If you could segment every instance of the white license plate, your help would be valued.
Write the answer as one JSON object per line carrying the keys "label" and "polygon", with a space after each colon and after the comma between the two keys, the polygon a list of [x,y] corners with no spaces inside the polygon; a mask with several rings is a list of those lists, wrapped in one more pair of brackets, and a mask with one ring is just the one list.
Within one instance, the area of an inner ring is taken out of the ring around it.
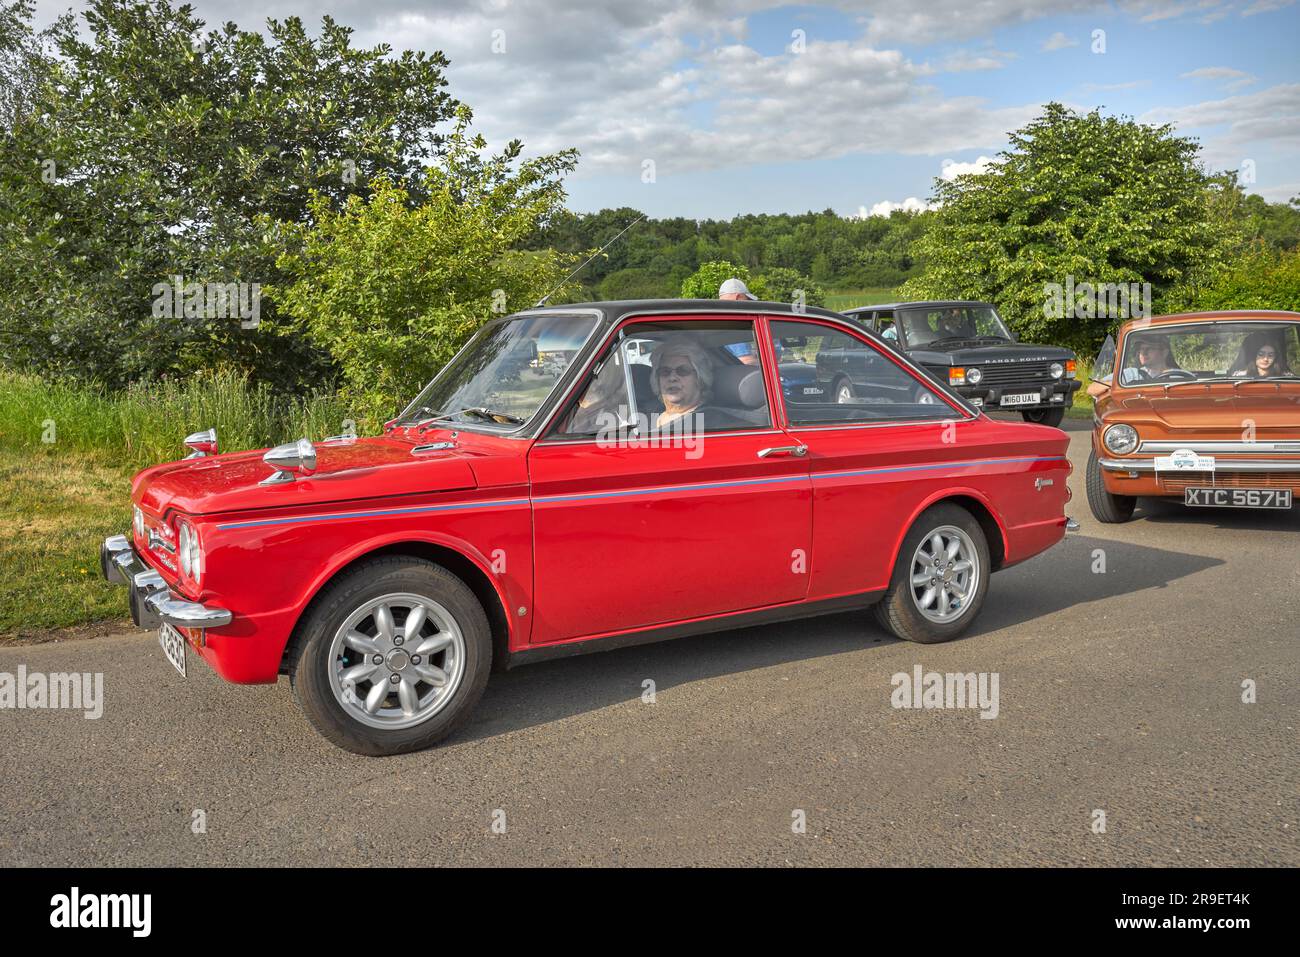
{"label": "white license plate", "polygon": [[186,677],[186,640],[174,627],[164,622],[159,631],[159,642],[165,655],[182,677]]}
{"label": "white license plate", "polygon": [[1041,393],[1030,393],[1004,394],[1000,400],[1000,406],[1015,406],[1039,404],[1041,401]]}
{"label": "white license plate", "polygon": [[1185,504],[1189,506],[1210,507],[1274,509],[1288,509],[1292,507],[1292,491],[1288,489],[1237,489],[1215,488],[1189,488],[1185,489]]}

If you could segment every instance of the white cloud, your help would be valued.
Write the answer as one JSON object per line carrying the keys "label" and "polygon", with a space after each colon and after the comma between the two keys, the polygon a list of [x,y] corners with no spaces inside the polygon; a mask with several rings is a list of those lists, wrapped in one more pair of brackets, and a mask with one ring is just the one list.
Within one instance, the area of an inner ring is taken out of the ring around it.
{"label": "white cloud", "polygon": [[962,175],[971,174],[977,174],[985,172],[992,166],[999,162],[997,158],[980,155],[974,162],[957,162],[951,159],[946,159],[942,162],[940,176],[944,180],[951,181]]}
{"label": "white cloud", "polygon": [[1050,52],[1070,47],[1078,46],[1079,41],[1069,37],[1062,32],[1058,31],[1050,36],[1043,44],[1041,49],[1045,52]]}
{"label": "white cloud", "polygon": [[932,204],[923,201],[916,197],[909,197],[900,203],[896,203],[888,200],[877,202],[868,210],[864,206],[859,208],[859,218],[876,217],[886,217],[896,210],[901,210],[907,212],[920,212],[935,208]]}
{"label": "white cloud", "polygon": [[1180,74],[1181,79],[1220,81],[1228,81],[1223,84],[1225,90],[1232,92],[1255,83],[1258,78],[1244,71],[1228,67],[1217,66],[1200,68]]}
{"label": "white cloud", "polygon": [[[1244,159],[1256,157],[1264,150],[1300,151],[1300,83],[1275,86],[1265,90],[1186,106],[1157,108],[1143,115],[1139,120],[1149,123],[1173,123],[1182,132],[1190,130],[1216,130],[1203,141],[1203,155],[1206,165],[1212,169],[1237,169]],[[1259,170],[1262,178],[1266,171]]]}

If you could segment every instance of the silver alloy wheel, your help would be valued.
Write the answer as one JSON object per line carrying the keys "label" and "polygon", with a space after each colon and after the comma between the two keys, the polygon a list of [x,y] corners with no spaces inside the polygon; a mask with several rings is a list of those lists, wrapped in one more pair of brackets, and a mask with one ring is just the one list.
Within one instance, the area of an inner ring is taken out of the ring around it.
{"label": "silver alloy wheel", "polygon": [[836,391],[836,404],[850,404],[853,399],[852,385],[847,379],[841,382]]}
{"label": "silver alloy wheel", "polygon": [[927,620],[941,624],[950,623],[960,618],[966,611],[979,586],[982,571],[976,546],[966,532],[956,526],[944,525],[932,530],[918,546],[912,560],[910,572],[910,591],[916,608]]}
{"label": "silver alloy wheel", "polygon": [[348,715],[366,726],[388,730],[408,728],[424,722],[443,709],[456,694],[465,672],[466,646],[462,630],[449,609],[425,596],[409,593],[393,593],[368,601],[351,613],[332,639],[328,660],[329,682],[335,697]]}

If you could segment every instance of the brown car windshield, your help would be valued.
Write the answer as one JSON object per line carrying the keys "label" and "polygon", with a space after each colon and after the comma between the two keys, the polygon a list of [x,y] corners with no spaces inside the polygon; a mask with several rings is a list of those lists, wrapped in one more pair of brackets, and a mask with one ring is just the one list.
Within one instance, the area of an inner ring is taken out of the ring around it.
{"label": "brown car windshield", "polygon": [[1218,321],[1152,327],[1131,331],[1125,339],[1122,359],[1118,364],[1120,386],[1131,386],[1148,382],[1171,383],[1223,379],[1300,378],[1300,322]]}

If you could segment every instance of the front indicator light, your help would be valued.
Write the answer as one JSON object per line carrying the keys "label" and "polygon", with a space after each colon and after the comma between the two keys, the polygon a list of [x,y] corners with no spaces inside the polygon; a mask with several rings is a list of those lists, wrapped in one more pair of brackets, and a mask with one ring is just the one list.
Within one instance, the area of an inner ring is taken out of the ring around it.
{"label": "front indicator light", "polygon": [[1073,379],[1077,377],[1077,361],[1072,359],[1065,362],[1065,372],[1066,378]]}
{"label": "front indicator light", "polygon": [[1138,446],[1138,436],[1136,430],[1131,426],[1123,424],[1117,424],[1108,428],[1103,435],[1103,443],[1106,449],[1114,454],[1123,455],[1133,452]]}
{"label": "front indicator light", "polygon": [[963,368],[950,368],[948,375],[950,385],[965,385],[967,380],[966,377],[966,370]]}

